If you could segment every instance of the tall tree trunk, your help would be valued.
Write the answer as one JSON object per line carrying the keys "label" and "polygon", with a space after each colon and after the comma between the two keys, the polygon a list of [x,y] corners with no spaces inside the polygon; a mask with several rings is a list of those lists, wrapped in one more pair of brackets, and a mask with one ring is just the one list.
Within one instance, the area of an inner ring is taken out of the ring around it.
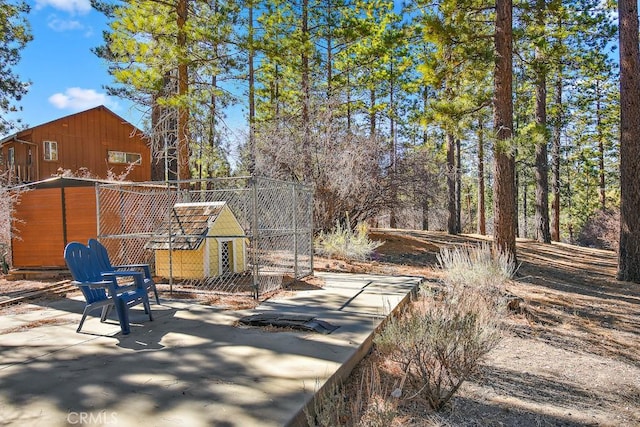
{"label": "tall tree trunk", "polygon": [[[425,86],[422,92],[423,111],[421,113],[426,114],[428,109],[429,95],[428,88],[429,87]],[[427,126],[423,127],[422,142],[425,147],[428,142],[428,133]]]}
{"label": "tall tree trunk", "polygon": [[461,220],[461,211],[462,207],[461,194],[462,181],[461,166],[461,142],[459,138],[456,138],[455,150],[456,150],[455,178],[456,195],[456,205],[455,228],[456,234],[462,233]]}
{"label": "tall tree trunk", "polygon": [[425,194],[422,206],[422,230],[429,230],[429,211],[430,205],[428,197]]}
{"label": "tall tree trunk", "polygon": [[276,120],[279,127],[281,120],[280,113],[280,72],[280,68],[278,63],[276,63],[274,69],[274,79],[275,83],[273,85],[272,94],[274,117]]}
{"label": "tall tree trunk", "polygon": [[494,127],[497,138],[494,144],[494,177],[495,181],[494,202],[494,244],[497,251],[510,257],[516,262],[515,215],[515,160],[512,149],[513,113],[512,90],[512,0],[496,0],[495,50],[496,54],[494,76]]}
{"label": "tall tree trunk", "polygon": [[[521,237],[520,232],[520,219],[519,215],[520,211],[520,207],[519,203],[520,199],[520,180],[521,172],[514,160],[514,175],[515,173],[514,182],[514,190],[515,192],[514,197],[515,201],[514,212],[514,226],[516,237]],[[514,159],[518,157],[518,151],[515,147]]]}
{"label": "tall tree trunk", "polygon": [[477,231],[479,235],[486,235],[486,219],[485,196],[484,162],[484,124],[481,116],[478,120],[478,149],[477,153],[478,169],[478,204],[477,208],[478,212],[478,218]]}
{"label": "tall tree trunk", "polygon": [[375,110],[376,94],[375,89],[370,89],[370,112],[369,117],[370,121],[369,126],[370,124],[370,137],[373,138],[376,136],[376,114]]}
{"label": "tall tree trunk", "polygon": [[163,78],[162,91],[154,94],[151,115],[153,138],[153,149],[161,152],[162,156],[154,155],[155,160],[152,169],[152,179],[155,180],[173,181],[178,179],[177,150],[177,115],[175,109],[158,105],[157,99],[164,94],[175,92],[175,82],[170,72],[167,72]]}
{"label": "tall tree trunk", "polygon": [[[423,198],[422,207],[422,230],[429,230],[429,218],[430,202],[428,192],[429,191],[426,187],[421,189]],[[425,86],[422,92],[423,112],[426,112],[428,107],[429,95],[428,88],[429,87]],[[427,127],[424,128],[422,135],[422,143],[425,147],[429,140]],[[428,172],[424,170],[425,177],[427,176]]]}
{"label": "tall tree trunk", "polygon": [[[217,94],[217,74],[212,72],[211,81],[211,87],[212,87],[210,103],[210,108],[209,115],[210,113],[209,132],[209,155],[213,156],[209,159],[207,159],[208,171],[208,177],[214,177],[217,171],[214,170],[215,164],[213,161],[213,157],[215,155],[217,146],[217,131],[216,127],[217,121],[217,103],[218,99]],[[219,0],[215,0],[213,3],[214,14],[217,16],[219,13]],[[217,43],[213,47],[214,58],[219,58],[219,47]],[[200,167],[202,167],[202,159],[199,160]]]}
{"label": "tall tree trunk", "polygon": [[307,43],[309,40],[308,17],[308,0],[302,0],[302,38],[304,43],[302,57],[302,93],[303,97],[302,114],[302,125],[304,130],[302,147],[303,165],[303,175],[302,180],[308,182],[312,182],[311,148],[310,117],[310,80],[309,57]]}
{"label": "tall tree trunk", "polygon": [[[217,145],[216,138],[217,140],[216,125],[217,103],[216,86],[217,88],[217,75],[213,74],[212,77],[212,89],[210,104],[210,112],[209,133],[208,137],[209,141],[209,154],[210,158],[207,161],[208,171],[207,178],[215,177],[218,171],[214,169],[217,164],[213,161],[217,151],[216,149]],[[202,152],[200,155],[200,161],[198,162],[200,171],[200,178],[203,179],[202,167],[203,163],[202,158]],[[215,54],[217,58],[217,46],[214,48],[216,52]],[[201,184],[205,186],[205,183]]]}
{"label": "tall tree trunk", "polygon": [[448,132],[446,135],[447,151],[447,188],[448,200],[447,198],[448,215],[447,230],[449,234],[456,234],[456,202],[455,179],[455,140],[452,133]]}
{"label": "tall tree trunk", "polygon": [[346,73],[346,98],[347,114],[346,112],[347,118],[347,130],[350,134],[352,124],[351,111],[351,94],[350,77],[350,73],[348,70]]}
{"label": "tall tree trunk", "polygon": [[552,213],[551,232],[553,241],[560,242],[560,187],[561,183],[560,178],[560,151],[561,145],[562,115],[562,72],[560,69],[556,78],[555,97],[555,101],[557,116],[555,119],[552,146],[552,191],[553,195],[552,206]]}
{"label": "tall tree trunk", "polygon": [[[327,72],[327,98],[330,103],[330,108],[333,109],[333,106],[331,106],[331,102],[333,99],[332,86],[333,74],[332,76],[333,66],[333,59],[332,55],[333,43],[333,37],[332,39],[333,31],[332,8],[333,4],[331,0],[326,3],[327,7],[327,26],[328,26],[326,34],[327,50],[326,70]],[[331,110],[329,113],[331,114]]]}
{"label": "tall tree trunk", "polygon": [[640,120],[640,65],[638,7],[637,0],[618,0],[620,46],[620,104],[621,108],[620,123],[620,173],[621,195],[621,223],[618,264],[618,279],[640,283],[640,214],[640,181],[638,177],[640,173]]}
{"label": "tall tree trunk", "polygon": [[571,180],[571,172],[569,168],[566,168],[566,177],[567,203],[568,223],[567,227],[569,235],[569,241],[572,245],[575,241],[574,236],[574,227],[572,211],[573,211],[573,206],[572,201],[574,195],[572,191]]}
{"label": "tall tree trunk", "polygon": [[177,7],[177,25],[178,29],[177,40],[177,44],[179,49],[178,68],[178,95],[180,99],[178,110],[177,142],[178,148],[178,180],[187,180],[191,178],[190,163],[190,156],[188,132],[189,127],[188,122],[189,112],[184,99],[187,95],[188,91],[188,80],[187,47],[186,25],[188,9],[187,8],[187,0],[178,0]]}
{"label": "tall tree trunk", "polygon": [[254,61],[255,57],[254,44],[254,26],[253,17],[254,7],[253,0],[249,0],[248,5],[248,78],[249,92],[248,94],[249,100],[249,163],[248,168],[250,175],[254,175],[255,171],[256,152],[255,131],[255,80]]}
{"label": "tall tree trunk", "polygon": [[390,147],[390,170],[389,170],[391,190],[390,199],[391,203],[390,210],[390,228],[397,228],[397,217],[396,213],[397,201],[397,149],[396,144],[397,142],[395,124],[395,108],[394,89],[393,60],[390,63],[390,79],[389,83],[390,93],[389,97],[390,107],[390,132],[391,136]]}
{"label": "tall tree trunk", "polygon": [[[540,47],[536,47],[535,54],[536,88],[536,97],[535,120],[541,140],[536,144],[535,151],[535,178],[536,182],[535,201],[535,236],[537,241],[544,243],[551,243],[551,238],[549,225],[548,186],[548,159],[547,104],[546,100],[547,92],[546,88],[547,78],[547,72],[546,59]],[[536,10],[537,16],[536,20],[539,27],[544,31],[545,25],[546,0],[537,0]]]}
{"label": "tall tree trunk", "polygon": [[600,98],[601,94],[600,86],[600,82],[596,80],[596,127],[598,146],[599,170],[599,193],[600,207],[603,211],[606,207],[606,199],[605,176],[604,153],[604,137],[602,129],[602,115]]}
{"label": "tall tree trunk", "polygon": [[536,240],[543,243],[551,243],[551,238],[549,224],[548,189],[548,160],[546,118],[546,76],[542,72],[538,77],[536,88],[536,122],[539,127],[540,133],[544,135],[544,140],[537,144],[535,148],[535,178],[536,182],[535,203],[535,230]]}
{"label": "tall tree trunk", "polygon": [[522,200],[523,222],[522,226],[523,232],[518,234],[520,235],[518,236],[526,238],[528,237],[528,219],[527,214],[528,208],[527,204],[528,192],[528,187],[526,179],[525,179],[522,186]]}
{"label": "tall tree trunk", "polygon": [[469,188],[468,190],[466,200],[467,198],[467,215],[468,227],[469,229],[473,229],[473,221],[471,203],[471,192],[470,194],[471,189]]}

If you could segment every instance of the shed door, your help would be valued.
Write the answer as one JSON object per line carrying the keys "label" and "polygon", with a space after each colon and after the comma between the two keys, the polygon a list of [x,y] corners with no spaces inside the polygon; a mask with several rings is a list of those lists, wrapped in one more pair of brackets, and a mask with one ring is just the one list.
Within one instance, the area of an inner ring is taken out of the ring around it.
{"label": "shed door", "polygon": [[27,191],[20,195],[20,203],[15,206],[14,218],[16,219],[13,224],[15,232],[12,236],[12,258],[14,268],[53,267],[65,267],[65,262],[63,256],[63,252],[65,245],[63,221],[64,215],[61,200],[61,188],[41,189]]}
{"label": "shed door", "polygon": [[12,238],[13,268],[40,268],[44,267],[65,268],[66,264],[63,257],[63,253],[66,243],[73,241],[85,242],[90,238],[96,236],[97,225],[96,214],[95,189],[91,187],[69,187],[65,188],[37,189],[27,191],[21,195],[20,203],[16,206],[14,228],[17,232]]}

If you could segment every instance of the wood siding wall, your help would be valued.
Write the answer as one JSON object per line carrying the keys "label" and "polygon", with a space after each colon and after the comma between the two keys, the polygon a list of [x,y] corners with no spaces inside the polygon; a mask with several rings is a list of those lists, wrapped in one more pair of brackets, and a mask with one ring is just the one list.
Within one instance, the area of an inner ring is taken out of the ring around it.
{"label": "wood siding wall", "polygon": [[96,237],[97,229],[95,187],[67,187],[65,188],[39,189],[28,191],[22,194],[20,203],[16,207],[15,219],[20,217],[20,221],[14,223],[14,228],[17,232],[12,239],[12,263],[14,268],[67,268],[63,256],[64,248],[68,242],[78,241],[86,244],[88,239]]}
{"label": "wood siding wall", "polygon": [[[126,164],[108,163],[108,151],[116,151],[141,154],[142,163],[134,167],[125,179],[133,181],[149,181],[151,177],[151,156],[149,148],[137,129],[103,106],[58,119],[42,125],[31,128],[17,134],[18,139],[32,144],[10,141],[2,147],[3,168],[8,168],[8,151],[10,147],[15,147],[15,174],[20,174],[21,182],[42,180],[58,174],[59,169],[68,170],[75,174],[82,168],[88,169],[92,176],[103,179],[108,177],[108,170],[118,176],[128,168]],[[44,141],[57,141],[58,161],[50,161],[44,160]],[[29,164],[28,153],[31,149],[31,163]]]}

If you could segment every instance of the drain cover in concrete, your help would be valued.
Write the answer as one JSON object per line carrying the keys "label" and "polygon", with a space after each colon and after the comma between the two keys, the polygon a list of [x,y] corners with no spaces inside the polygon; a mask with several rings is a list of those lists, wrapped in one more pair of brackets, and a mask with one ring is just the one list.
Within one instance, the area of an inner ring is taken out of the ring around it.
{"label": "drain cover in concrete", "polygon": [[308,315],[285,314],[271,313],[262,313],[244,317],[239,320],[241,323],[254,326],[264,326],[283,327],[328,334],[339,328],[327,322]]}

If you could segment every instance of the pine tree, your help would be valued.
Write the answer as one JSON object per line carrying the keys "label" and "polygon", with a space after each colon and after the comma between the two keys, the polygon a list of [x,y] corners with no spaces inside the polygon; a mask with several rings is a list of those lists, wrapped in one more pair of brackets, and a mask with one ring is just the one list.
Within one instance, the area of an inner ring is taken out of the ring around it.
{"label": "pine tree", "polygon": [[478,144],[477,153],[477,163],[478,167],[477,174],[477,187],[478,197],[477,208],[478,214],[477,233],[481,235],[486,235],[486,219],[485,196],[485,173],[484,168],[485,164],[484,147],[484,137],[485,133],[484,118],[481,112],[478,116],[477,137]]}
{"label": "pine tree", "polygon": [[[216,130],[216,120],[227,99],[218,85],[220,74],[229,74],[233,65],[228,49],[233,22],[238,12],[234,2],[191,0],[175,0],[171,1],[146,0],[137,2],[96,2],[95,6],[110,18],[109,29],[104,35],[105,45],[95,50],[96,54],[108,61],[115,84],[108,89],[109,93],[129,98],[150,109],[152,122],[149,131],[156,157],[167,156],[169,165],[175,165],[174,171],[169,176],[184,180],[191,176],[191,166],[201,177],[215,175],[214,164],[225,165],[217,160],[223,155],[218,144],[220,134]],[[193,147],[195,156],[191,158]],[[204,160],[201,156],[211,156]]]}
{"label": "pine tree", "polygon": [[444,1],[434,5],[424,1],[417,1],[407,13],[421,12],[414,17],[413,25],[415,33],[422,39],[416,41],[427,46],[416,52],[421,61],[418,70],[422,73],[423,84],[433,87],[437,94],[429,104],[430,112],[425,112],[425,119],[438,124],[445,134],[447,169],[447,230],[451,235],[461,232],[461,172],[459,143],[464,130],[461,125],[465,117],[472,114],[489,103],[488,88],[485,84],[491,50],[489,41],[490,28],[486,23],[488,6],[481,3],[469,1]]}
{"label": "pine tree", "polygon": [[12,68],[19,62],[21,51],[32,38],[26,16],[30,9],[26,2],[9,2],[5,0],[0,0],[0,118],[0,136],[15,127],[16,123],[11,122],[4,118],[5,113],[14,112],[20,109],[13,104],[14,101],[20,101],[21,97],[27,93],[29,84],[22,81]]}
{"label": "pine tree", "polygon": [[497,251],[511,257],[515,261],[516,257],[515,222],[515,159],[512,147],[513,124],[512,85],[512,49],[513,45],[512,20],[512,0],[496,0],[495,43],[496,58],[494,80],[495,89],[494,110],[494,130],[496,134],[494,145],[494,241]]}
{"label": "pine tree", "polygon": [[640,189],[638,177],[640,173],[640,118],[640,65],[638,9],[637,0],[618,0],[620,50],[620,92],[621,108],[620,121],[621,125],[620,142],[621,221],[617,276],[619,280],[629,281],[640,283],[640,217],[638,213],[640,209]]}
{"label": "pine tree", "polygon": [[[540,138],[535,147],[535,170],[536,190],[535,221],[536,239],[540,242],[547,243],[551,242],[549,223],[548,194],[548,155],[547,151],[548,141],[547,116],[547,58],[543,48],[544,44],[539,40],[535,50],[535,87],[536,96],[535,119]],[[542,37],[546,37],[545,31],[546,23],[546,0],[537,0],[535,21],[540,30]]]}

